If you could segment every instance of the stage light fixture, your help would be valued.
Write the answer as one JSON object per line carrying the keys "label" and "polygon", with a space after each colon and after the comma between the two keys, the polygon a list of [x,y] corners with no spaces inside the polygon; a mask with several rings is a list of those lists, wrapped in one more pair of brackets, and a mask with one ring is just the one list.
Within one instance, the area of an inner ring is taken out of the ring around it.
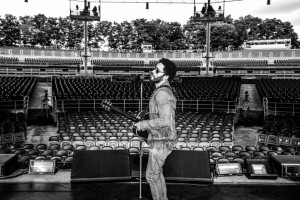
{"label": "stage light fixture", "polygon": [[264,164],[252,164],[251,167],[253,171],[254,174],[267,174],[266,168]]}
{"label": "stage light fixture", "polygon": [[242,168],[240,163],[218,163],[216,166],[216,170],[218,175],[238,175],[243,173]]}
{"label": "stage light fixture", "polygon": [[267,0],[267,5],[270,5],[271,4],[271,0]]}
{"label": "stage light fixture", "polygon": [[245,165],[246,173],[246,177],[250,179],[277,179],[278,175],[279,174],[275,174],[271,164],[270,164],[268,159],[266,158],[261,159],[257,158],[248,158],[250,159],[245,159]]}
{"label": "stage light fixture", "polygon": [[55,172],[56,165],[55,161],[51,160],[30,160],[28,174],[54,174]]}

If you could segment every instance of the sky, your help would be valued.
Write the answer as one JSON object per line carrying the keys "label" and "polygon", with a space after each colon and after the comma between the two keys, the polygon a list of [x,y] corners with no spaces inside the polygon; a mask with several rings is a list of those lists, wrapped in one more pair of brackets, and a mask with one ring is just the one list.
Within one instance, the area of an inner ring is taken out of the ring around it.
{"label": "sky", "polygon": [[[140,18],[146,18],[147,20],[160,19],[169,22],[178,22],[182,24],[185,24],[193,14],[194,6],[193,4],[194,0],[149,0],[149,9],[146,9],[146,0],[101,0],[101,20],[114,21],[118,22],[129,21]],[[225,2],[225,16],[230,15],[235,19],[249,15],[263,19],[268,19],[277,18],[284,22],[289,22],[293,25],[294,29],[300,39],[300,0],[271,0],[271,5],[267,5],[267,0],[235,0],[234,2]],[[12,14],[18,17],[28,15],[33,16],[40,13],[45,15],[48,17],[65,17],[69,15],[71,9],[75,9],[76,3],[79,7],[83,6],[83,1],[70,0],[28,0],[28,4],[22,0],[0,0],[0,16],[2,17],[6,14]],[[196,10],[200,11],[204,3],[209,0],[195,0],[196,4]],[[91,7],[98,6],[100,0],[91,0]],[[116,3],[116,1],[121,2],[144,2],[142,3]],[[219,2],[222,0],[211,0],[211,2]],[[219,6],[219,4],[212,4],[215,8]],[[168,3],[154,3],[156,2],[170,2]],[[180,4],[177,2],[184,2],[187,4]]]}

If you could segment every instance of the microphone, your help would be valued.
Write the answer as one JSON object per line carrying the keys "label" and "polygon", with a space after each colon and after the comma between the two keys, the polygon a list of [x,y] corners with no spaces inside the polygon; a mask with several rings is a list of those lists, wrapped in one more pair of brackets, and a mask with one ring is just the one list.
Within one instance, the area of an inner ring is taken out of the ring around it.
{"label": "microphone", "polygon": [[135,80],[136,81],[141,81],[150,80],[150,74],[144,74],[140,76],[137,76]]}

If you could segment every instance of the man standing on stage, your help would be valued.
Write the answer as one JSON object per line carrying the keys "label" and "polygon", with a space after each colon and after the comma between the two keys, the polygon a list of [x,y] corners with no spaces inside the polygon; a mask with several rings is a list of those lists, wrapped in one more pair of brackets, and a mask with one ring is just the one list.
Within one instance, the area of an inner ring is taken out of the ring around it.
{"label": "man standing on stage", "polygon": [[169,83],[175,78],[177,69],[175,63],[168,59],[162,57],[159,61],[154,70],[150,72],[151,78],[150,77],[151,82],[155,83],[156,88],[150,99],[149,106],[149,116],[150,120],[146,120],[139,122],[134,125],[138,131],[143,130],[149,130],[149,135],[147,141],[149,145],[149,156],[146,174],[146,179],[150,186],[152,196],[154,200],[167,200],[167,194],[166,185],[162,170],[165,160],[172,150],[177,139],[177,135],[175,127],[175,118],[176,98]]}

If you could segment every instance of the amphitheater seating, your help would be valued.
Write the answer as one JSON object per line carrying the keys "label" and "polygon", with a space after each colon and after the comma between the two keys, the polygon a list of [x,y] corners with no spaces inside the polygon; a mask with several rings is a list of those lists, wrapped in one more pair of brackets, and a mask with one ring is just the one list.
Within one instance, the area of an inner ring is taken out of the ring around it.
{"label": "amphitheater seating", "polygon": [[[172,60],[176,65],[179,68],[189,67],[202,66],[203,64],[201,60]],[[158,62],[158,60],[150,60],[149,65],[151,66],[155,66]]]}
{"label": "amphitheater seating", "polygon": [[271,102],[292,103],[299,103],[300,101],[300,86],[300,80],[298,79],[261,79],[257,80],[256,84],[259,94],[261,98],[268,98],[268,101]]}
{"label": "amphitheater seating", "polygon": [[249,60],[236,60],[232,59],[234,60],[216,60],[212,61],[212,65],[217,66],[215,67],[221,66],[232,67],[237,66],[235,67],[246,66],[263,66],[268,65],[268,64],[267,60],[253,60],[255,59]]}
{"label": "amphitheater seating", "polygon": [[238,78],[184,78],[181,83],[174,83],[174,85],[177,90],[179,99],[196,99],[209,100],[213,99],[218,100],[225,100],[234,101],[238,94],[240,86],[240,79]]}
{"label": "amphitheater seating", "polygon": [[[43,159],[56,160],[58,168],[71,168],[73,160],[73,154],[74,150],[111,150],[128,149],[130,155],[135,155],[139,154],[140,148],[134,144],[127,147],[122,145],[113,147],[107,143],[101,147],[98,144],[89,146],[89,147],[84,144],[79,145],[67,144],[63,146],[60,145],[61,140],[56,143],[47,145],[42,143],[40,144],[34,145],[30,143],[21,145],[19,144],[13,144],[9,145],[5,144],[0,144],[0,153],[13,153],[18,155],[19,168],[28,168],[29,160],[34,159]],[[175,149],[194,151],[202,151],[204,150],[209,151],[210,160],[211,160],[210,164],[213,170],[216,164],[220,163],[239,162],[243,167],[244,159],[251,158],[267,158],[274,155],[300,155],[299,147],[286,147],[282,148],[279,146],[273,146],[270,148],[267,146],[259,146],[259,148],[249,145],[244,147],[237,145],[232,146],[208,146],[204,148],[200,146],[191,147],[187,146],[183,146]],[[114,122],[118,115],[111,115],[106,112],[101,113],[93,112],[88,113],[68,113],[65,118],[74,119],[80,123],[80,119],[86,117],[85,120],[89,121],[89,114],[95,120],[97,115],[102,118],[104,125],[107,119]],[[191,116],[192,113],[188,113],[180,116],[180,119]],[[133,137],[132,139],[137,141],[139,145],[139,138]],[[189,127],[190,123],[186,123],[185,127]],[[186,142],[185,145],[189,142],[188,140],[181,140]],[[129,138],[125,138],[126,141],[130,142]],[[64,120],[60,119],[60,123]],[[147,146],[145,151],[148,151]],[[195,114],[191,119],[196,116]],[[119,118],[120,121],[123,118]],[[206,114],[203,115],[205,118]],[[120,139],[115,136],[115,138]]]}
{"label": "amphitheater seating", "polygon": [[300,125],[299,120],[297,116],[288,116],[276,115],[278,116],[271,115],[267,115],[264,124],[263,129],[259,130],[258,131],[257,139],[256,141],[258,146],[268,146],[272,148],[270,149],[280,153],[284,151],[280,148],[282,147],[290,149],[296,148],[300,147],[299,142],[300,142],[300,138],[299,129]]}
{"label": "amphitheater seating", "polygon": [[0,56],[0,64],[12,64],[20,62],[18,61],[20,60],[16,57],[8,57]]}
{"label": "amphitheater seating", "polygon": [[8,77],[4,76],[6,77],[0,77],[0,101],[7,100],[23,100],[23,97],[26,96],[30,96],[31,92],[32,92],[36,82],[36,78],[30,77]]}
{"label": "amphitheater seating", "polygon": [[83,64],[82,59],[78,58],[70,58],[66,59],[58,58],[25,58],[25,63],[23,64],[29,64],[33,65],[37,64],[42,65],[76,65]]}
{"label": "amphitheater seating", "polygon": [[98,66],[102,66],[109,67],[109,66],[116,67],[124,67],[129,66],[127,67],[136,66],[144,66],[144,64],[143,60],[130,60],[112,59],[92,59],[91,63]]}
{"label": "amphitheater seating", "polygon": [[[25,140],[26,133],[27,129],[25,118],[25,114],[20,112],[16,114],[14,113],[9,113],[8,116],[4,117],[6,116],[1,117],[0,122],[0,144],[5,143],[21,142]],[[28,147],[25,148],[28,149]]]}
{"label": "amphitheater seating", "polygon": [[[110,146],[114,149],[120,146],[127,148],[134,147],[140,148],[140,141],[138,137],[134,137],[131,131],[130,126],[131,121],[117,113],[105,111],[88,111],[79,113],[67,112],[64,116],[60,116],[58,120],[58,125],[57,136],[51,136],[49,139],[49,143],[60,144],[61,148],[67,145],[76,147],[79,145],[83,145],[88,149],[92,146],[99,146],[100,150],[105,146]],[[200,146],[203,138],[205,138],[207,142],[206,147],[210,146],[216,148],[222,145],[224,140],[229,149],[233,144],[233,128],[234,115],[225,113],[214,113],[210,112],[206,113],[188,112],[178,112],[176,116],[178,140],[176,147],[178,150],[185,146],[192,150]],[[132,111],[132,115],[137,115],[138,111]],[[225,139],[230,139],[230,143]],[[218,143],[214,142],[217,138]],[[148,146],[143,144],[144,148]]]}
{"label": "amphitheater seating", "polygon": [[[55,78],[52,80],[53,92],[57,99],[140,99],[140,84],[137,82],[112,82],[106,79],[92,78],[63,78]],[[185,100],[191,99],[192,100],[211,100],[213,99],[217,101],[235,101],[239,94],[240,82],[240,78],[183,78],[181,83],[177,82],[173,84],[177,91],[178,99]],[[143,97],[146,99],[150,97],[154,88],[149,82],[145,82],[143,89]]]}
{"label": "amphitheater seating", "polygon": [[[97,70],[107,72],[111,71],[111,72],[115,71],[134,72],[148,72],[152,70],[153,70],[153,66],[159,62],[156,60],[150,60],[149,64],[145,64],[142,60],[129,60],[101,59],[94,59],[96,60],[92,60],[92,64],[94,64],[95,65],[94,70]],[[173,60],[177,66],[179,71],[189,72],[194,71],[199,71],[199,66],[202,66],[202,61],[196,60]]]}
{"label": "amphitheater seating", "polygon": [[278,66],[300,66],[300,59],[283,59],[279,60],[274,60],[274,64]]}

